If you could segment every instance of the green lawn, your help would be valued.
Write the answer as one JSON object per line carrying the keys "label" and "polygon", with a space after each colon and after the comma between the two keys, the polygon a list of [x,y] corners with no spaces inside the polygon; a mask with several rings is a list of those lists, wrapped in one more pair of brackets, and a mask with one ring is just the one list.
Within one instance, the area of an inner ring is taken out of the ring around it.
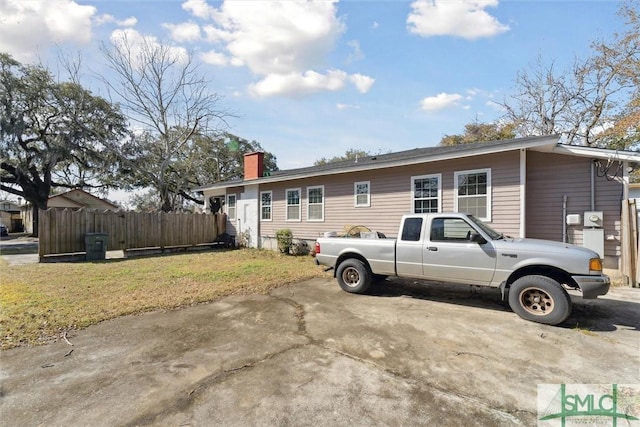
{"label": "green lawn", "polygon": [[285,256],[273,251],[244,249],[242,250],[202,252],[151,257],[110,260],[91,263],[51,263],[15,266],[8,266],[5,260],[0,260],[0,316],[1,348],[5,349],[25,344],[43,343],[58,338],[66,331],[84,327],[109,319],[124,315],[159,309],[168,309],[217,300],[226,296],[265,293],[274,288],[314,277],[330,277],[307,256]]}

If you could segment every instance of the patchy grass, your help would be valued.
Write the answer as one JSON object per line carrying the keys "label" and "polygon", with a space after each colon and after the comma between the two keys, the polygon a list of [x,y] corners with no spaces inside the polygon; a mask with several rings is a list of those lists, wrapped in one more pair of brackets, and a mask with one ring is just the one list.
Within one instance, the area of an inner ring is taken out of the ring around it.
{"label": "patchy grass", "polygon": [[272,251],[248,250],[220,251],[169,255],[156,257],[109,260],[91,263],[55,263],[9,266],[3,261],[0,270],[0,314],[1,348],[9,348],[24,344],[35,344],[54,340],[66,331],[84,327],[119,316],[160,309],[169,309],[217,300],[226,296],[265,293],[274,288],[299,281],[327,275],[307,257],[284,256]]}

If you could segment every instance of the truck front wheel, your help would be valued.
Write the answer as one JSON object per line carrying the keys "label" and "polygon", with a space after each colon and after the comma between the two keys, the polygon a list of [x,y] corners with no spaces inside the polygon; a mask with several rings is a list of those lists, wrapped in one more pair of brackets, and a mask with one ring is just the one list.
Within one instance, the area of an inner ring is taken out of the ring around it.
{"label": "truck front wheel", "polygon": [[350,293],[364,293],[370,285],[372,280],[372,274],[364,263],[357,259],[349,259],[342,262],[339,266],[336,272],[336,276],[338,283],[343,290]]}
{"label": "truck front wheel", "polygon": [[512,310],[522,318],[535,322],[551,325],[556,325],[564,321],[570,314],[572,305],[570,297],[558,282],[546,276],[534,275],[522,277],[514,282],[509,289],[509,304]]}

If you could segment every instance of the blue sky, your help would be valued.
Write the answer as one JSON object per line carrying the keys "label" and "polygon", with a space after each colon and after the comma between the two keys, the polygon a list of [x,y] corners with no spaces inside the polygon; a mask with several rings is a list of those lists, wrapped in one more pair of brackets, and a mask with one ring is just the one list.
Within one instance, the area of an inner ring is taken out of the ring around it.
{"label": "blue sky", "polygon": [[82,0],[0,0],[0,50],[25,63],[39,59],[54,64],[56,51],[81,52],[86,67],[85,84],[98,94],[105,89],[90,73],[106,73],[98,45],[126,32],[129,37],[154,37],[157,41],[193,51],[211,82],[211,90],[222,96],[221,107],[234,111],[239,117],[230,119],[230,132],[259,143],[276,156],[281,169],[309,166],[318,158],[342,155],[348,148],[361,149],[376,153],[436,145],[444,135],[463,133],[464,125],[477,119],[489,123],[502,115],[497,105],[512,93],[516,74],[541,56],[547,61],[554,60],[559,70],[571,63],[575,57],[587,57],[591,40],[608,39],[623,27],[616,15],[617,1],[511,1],[485,0],[347,1],[187,0],[90,1]]}

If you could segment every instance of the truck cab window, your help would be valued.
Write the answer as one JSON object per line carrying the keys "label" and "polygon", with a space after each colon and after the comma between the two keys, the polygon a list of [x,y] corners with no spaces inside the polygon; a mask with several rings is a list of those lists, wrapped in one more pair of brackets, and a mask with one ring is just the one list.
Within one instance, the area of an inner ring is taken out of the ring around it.
{"label": "truck cab window", "polygon": [[421,218],[406,218],[404,224],[402,232],[401,240],[408,241],[419,241],[422,227],[423,219]]}
{"label": "truck cab window", "polygon": [[437,218],[432,221],[431,227],[430,240],[433,241],[461,242],[469,242],[471,234],[477,232],[465,221],[458,218]]}

